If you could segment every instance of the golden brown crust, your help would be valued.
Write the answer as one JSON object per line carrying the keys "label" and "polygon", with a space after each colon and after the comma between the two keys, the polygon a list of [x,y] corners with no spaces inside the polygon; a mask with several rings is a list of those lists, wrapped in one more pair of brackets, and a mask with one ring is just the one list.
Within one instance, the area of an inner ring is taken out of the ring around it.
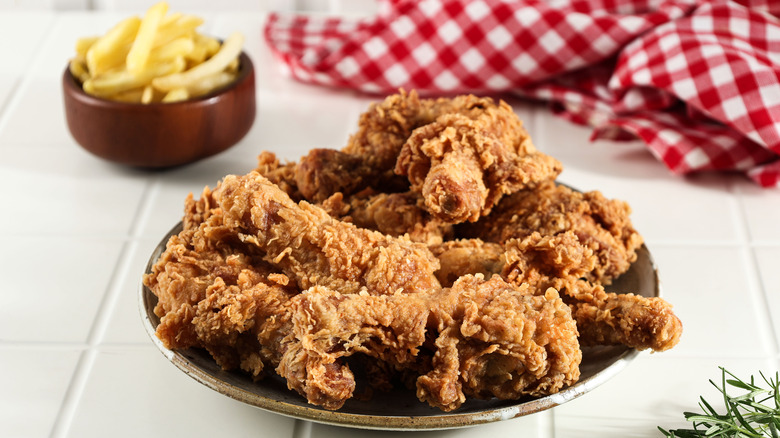
{"label": "golden brown crust", "polygon": [[477,224],[463,224],[458,233],[468,237],[476,237],[489,241],[503,244],[514,238],[523,238],[535,232],[545,236],[553,236],[571,231],[576,235],[580,243],[592,250],[597,259],[591,270],[584,275],[592,281],[607,284],[627,270],[632,262],[636,260],[636,250],[644,241],[632,224],[630,218],[630,207],[623,201],[606,199],[599,191],[581,193],[553,182],[546,182],[532,189],[523,190],[505,198],[487,218]]}
{"label": "golden brown crust", "polygon": [[430,292],[441,287],[433,273],[439,268],[438,261],[424,245],[412,242],[404,237],[395,238],[334,219],[321,208],[303,201],[297,204],[268,180],[255,172],[242,176],[227,175],[212,195],[222,209],[226,225],[239,229],[243,241],[263,250],[265,260],[279,267],[305,289],[319,284],[344,293],[356,293],[365,288],[372,294],[391,294],[397,291],[410,292]]}
{"label": "golden brown crust", "polygon": [[[555,179],[562,170],[562,165],[556,159],[535,150],[517,117],[504,102],[497,106],[490,101],[482,103],[486,109],[471,118],[460,113],[443,114],[431,123],[416,129],[405,143],[398,157],[395,172],[408,177],[412,188],[423,196],[427,209],[435,216],[449,223],[473,222],[488,214],[502,197],[541,182]],[[517,120],[513,125],[509,119]]]}
{"label": "golden brown crust", "polygon": [[413,192],[391,193],[376,193],[369,190],[351,196],[347,199],[339,192],[324,201],[321,206],[333,217],[352,223],[359,227],[377,231],[395,237],[407,235],[411,241],[431,245],[439,244],[452,236],[452,225],[441,221],[431,216],[422,206],[422,200],[419,195]]}
{"label": "golden brown crust", "polygon": [[578,380],[581,355],[577,338],[577,330],[569,309],[552,289],[543,295],[535,296],[505,282],[498,276],[486,281],[480,276],[464,276],[452,287],[428,294],[402,294],[375,296],[364,294],[343,295],[318,285],[292,299],[293,331],[285,341],[295,346],[287,349],[278,369],[296,391],[307,396],[309,401],[329,409],[337,409],[351,396],[355,386],[352,372],[342,358],[361,353],[380,359],[396,368],[420,371],[426,367],[420,364],[420,350],[428,338],[434,339],[433,356],[428,371],[420,374],[416,381],[418,398],[445,411],[455,410],[465,399],[465,395],[482,398],[515,399],[525,394],[536,395],[552,393]]}

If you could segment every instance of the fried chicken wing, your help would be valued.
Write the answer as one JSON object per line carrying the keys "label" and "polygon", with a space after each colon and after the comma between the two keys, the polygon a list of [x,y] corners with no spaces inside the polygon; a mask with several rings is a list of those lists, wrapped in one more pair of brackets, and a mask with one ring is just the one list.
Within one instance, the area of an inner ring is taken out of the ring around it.
{"label": "fried chicken wing", "polygon": [[504,243],[513,238],[523,238],[535,232],[545,236],[553,236],[570,231],[576,235],[581,244],[591,249],[596,257],[596,262],[585,277],[595,283],[608,284],[615,278],[626,271],[636,259],[636,250],[644,241],[632,224],[630,218],[630,207],[623,201],[606,199],[599,191],[581,193],[550,181],[534,188],[517,192],[503,199],[490,215],[476,224],[464,224],[457,232],[465,237],[477,237],[490,242]]}
{"label": "fried chicken wing", "polygon": [[467,395],[483,398],[515,399],[525,394],[537,395],[554,393],[577,380],[581,358],[576,328],[569,309],[552,289],[542,296],[526,294],[527,287],[514,287],[496,276],[486,281],[480,276],[465,276],[449,288],[427,294],[400,294],[377,296],[362,294],[343,295],[322,287],[311,288],[293,299],[293,332],[284,342],[289,343],[279,368],[280,374],[287,378],[291,387],[307,397],[310,402],[331,409],[337,409],[350,397],[355,386],[352,372],[342,358],[358,353],[370,355],[400,368],[420,369],[420,356],[427,338],[435,338],[430,370],[417,378],[417,394],[420,399],[446,411],[458,408]]}
{"label": "fried chicken wing", "polygon": [[391,294],[399,290],[406,292],[427,292],[441,288],[434,274],[439,266],[438,261],[424,245],[412,242],[406,237],[391,237],[375,231],[366,230],[332,218],[321,208],[304,201],[296,203],[277,187],[259,174],[253,172],[243,176],[227,175],[213,193],[215,201],[222,208],[226,225],[239,229],[242,240],[262,250],[265,260],[279,267],[304,289],[317,285],[322,285],[343,293],[356,293],[365,288],[372,294]]}

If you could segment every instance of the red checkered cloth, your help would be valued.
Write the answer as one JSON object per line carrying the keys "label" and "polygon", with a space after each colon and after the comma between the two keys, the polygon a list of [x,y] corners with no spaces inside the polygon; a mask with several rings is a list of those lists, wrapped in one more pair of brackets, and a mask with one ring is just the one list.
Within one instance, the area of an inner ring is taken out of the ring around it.
{"label": "red checkered cloth", "polygon": [[513,93],[550,102],[555,112],[573,121],[594,126],[593,137],[619,140],[639,138],[676,174],[713,170],[742,172],[762,186],[780,188],[780,1],[620,0],[393,0],[381,2],[377,16],[359,20],[271,14],[265,28],[265,40],[293,78],[306,82],[383,94],[415,89],[424,96],[463,93]]}

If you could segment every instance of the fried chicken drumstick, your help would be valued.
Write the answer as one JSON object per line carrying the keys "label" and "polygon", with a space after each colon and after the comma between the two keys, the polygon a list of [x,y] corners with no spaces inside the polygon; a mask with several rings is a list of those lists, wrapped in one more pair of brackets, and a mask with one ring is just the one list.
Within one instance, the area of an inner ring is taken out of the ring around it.
{"label": "fried chicken drumstick", "polygon": [[487,214],[503,196],[547,180],[555,179],[562,169],[560,163],[555,159],[535,150],[522,126],[517,126],[513,132],[517,139],[508,138],[502,141],[502,131],[505,127],[495,113],[507,112],[517,118],[505,102],[496,108],[491,102],[493,112],[487,110],[479,117],[472,119],[460,114],[446,114],[439,117],[434,122],[416,129],[403,146],[395,168],[396,174],[408,176],[413,191],[421,193],[428,209],[433,215],[449,223],[473,222]]}
{"label": "fried chicken drumstick", "polygon": [[241,240],[262,250],[266,261],[279,267],[303,289],[318,285],[325,286],[344,293],[356,293],[365,288],[372,294],[391,294],[397,291],[410,292],[428,292],[439,289],[440,285],[434,274],[439,266],[438,261],[424,245],[412,242],[405,238],[395,238],[334,219],[321,208],[304,201],[296,203],[284,192],[258,173],[252,172],[243,176],[227,175],[214,191],[213,196],[216,203],[223,210],[225,225],[240,230]]}

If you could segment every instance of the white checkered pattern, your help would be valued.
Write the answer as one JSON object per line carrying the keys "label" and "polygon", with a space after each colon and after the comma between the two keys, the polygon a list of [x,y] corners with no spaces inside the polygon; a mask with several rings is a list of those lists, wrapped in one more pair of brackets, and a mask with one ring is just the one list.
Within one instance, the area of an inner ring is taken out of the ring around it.
{"label": "white checkered pattern", "polygon": [[675,174],[711,170],[740,170],[764,187],[780,187],[780,8],[780,0],[563,0],[552,2],[544,0],[447,0],[443,1],[385,0],[377,16],[357,21],[329,18],[271,15],[265,29],[265,39],[291,75],[298,80],[377,93],[393,93],[399,88],[418,90],[422,95],[507,92],[551,101],[553,110],[570,120],[594,126],[594,137],[616,139],[640,138]]}

